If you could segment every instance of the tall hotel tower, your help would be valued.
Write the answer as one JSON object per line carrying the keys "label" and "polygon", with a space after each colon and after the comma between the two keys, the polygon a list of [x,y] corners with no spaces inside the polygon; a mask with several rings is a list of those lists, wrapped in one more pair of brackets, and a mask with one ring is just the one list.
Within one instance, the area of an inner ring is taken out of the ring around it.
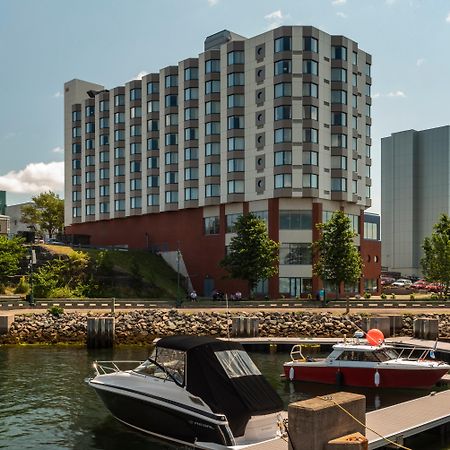
{"label": "tall hotel tower", "polygon": [[279,276],[258,285],[258,291],[272,297],[314,294],[322,285],[312,274],[311,242],[318,238],[317,223],[326,221],[335,210],[342,209],[351,220],[364,261],[364,277],[356,290],[376,289],[380,271],[380,246],[370,225],[364,222],[364,210],[370,206],[371,130],[371,56],[358,48],[357,43],[343,36],[332,36],[311,26],[284,26],[248,39],[226,30],[205,38],[204,51],[196,58],[190,58],[112,89],[76,79],[65,83],[65,215],[66,233],[79,240],[82,236],[94,245],[121,245],[140,249],[180,250],[192,284],[199,293],[207,295],[214,289],[232,292],[237,288],[245,292],[244,283],[225,279],[223,270],[218,266],[233,235],[234,221],[242,214],[251,212],[266,221],[270,237],[281,243]]}

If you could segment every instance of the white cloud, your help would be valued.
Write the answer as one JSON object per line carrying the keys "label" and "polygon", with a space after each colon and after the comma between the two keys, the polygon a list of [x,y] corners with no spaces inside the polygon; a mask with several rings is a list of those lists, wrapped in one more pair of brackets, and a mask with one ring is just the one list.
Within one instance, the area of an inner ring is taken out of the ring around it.
{"label": "white cloud", "polygon": [[59,98],[63,97],[63,94],[59,91],[57,92],[54,94],[53,93],[53,98]]}
{"label": "white cloud", "polygon": [[62,147],[58,146],[54,148],[51,151],[54,153],[64,153],[64,149]]}
{"label": "white cloud", "polygon": [[211,5],[211,7],[217,5],[219,1],[220,0],[207,0],[210,7]]}
{"label": "white cloud", "polygon": [[332,2],[331,2],[333,6],[340,6],[346,4],[346,1],[348,0],[332,0]]}
{"label": "white cloud", "polygon": [[341,12],[337,12],[336,14],[337,16],[345,19],[346,17],[347,19],[347,15],[345,13]]}
{"label": "white cloud", "polygon": [[284,21],[290,16],[288,15],[284,15],[281,10],[276,10],[264,16],[264,18],[270,22],[268,26],[269,29],[277,28],[277,27],[281,26]]}
{"label": "white cloud", "polygon": [[447,23],[450,23],[450,12],[449,12],[445,20],[446,20]]}
{"label": "white cloud", "polygon": [[418,60],[417,58],[416,65],[419,67],[423,65],[426,60],[423,58],[419,58]]}
{"label": "white cloud", "polygon": [[134,80],[139,80],[143,78],[144,76],[148,75],[148,72],[144,71],[140,71],[136,76],[131,79]]}
{"label": "white cloud", "polygon": [[380,93],[375,93],[372,95],[372,99],[379,98],[380,97]]}
{"label": "white cloud", "polygon": [[387,97],[400,97],[405,98],[406,96],[406,95],[403,91],[397,90],[398,91],[389,92],[387,95]]}
{"label": "white cloud", "polygon": [[63,192],[64,188],[64,162],[56,162],[44,163],[29,163],[24,169],[17,171],[11,171],[4,175],[0,176],[0,190],[5,190],[11,193],[15,193],[22,194],[27,193],[35,195],[45,191]]}

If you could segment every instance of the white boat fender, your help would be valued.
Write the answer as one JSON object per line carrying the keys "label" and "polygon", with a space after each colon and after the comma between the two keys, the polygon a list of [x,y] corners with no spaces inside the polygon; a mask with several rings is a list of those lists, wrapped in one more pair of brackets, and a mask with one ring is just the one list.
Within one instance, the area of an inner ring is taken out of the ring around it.
{"label": "white boat fender", "polygon": [[294,367],[291,366],[289,370],[289,380],[292,381],[294,380],[295,370],[294,372]]}
{"label": "white boat fender", "polygon": [[380,384],[380,375],[377,369],[374,375],[374,383],[377,388]]}

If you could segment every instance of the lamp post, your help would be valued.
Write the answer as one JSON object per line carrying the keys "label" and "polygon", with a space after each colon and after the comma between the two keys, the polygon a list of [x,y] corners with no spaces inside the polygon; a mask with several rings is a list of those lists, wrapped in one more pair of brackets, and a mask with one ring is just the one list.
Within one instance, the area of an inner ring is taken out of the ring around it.
{"label": "lamp post", "polygon": [[181,306],[180,289],[180,251],[181,250],[177,249],[177,292],[176,307],[178,308]]}
{"label": "lamp post", "polygon": [[35,304],[34,299],[34,295],[33,274],[33,267],[36,263],[36,253],[32,246],[31,248],[30,246],[29,267],[29,277],[30,287],[29,300],[30,306],[34,306]]}

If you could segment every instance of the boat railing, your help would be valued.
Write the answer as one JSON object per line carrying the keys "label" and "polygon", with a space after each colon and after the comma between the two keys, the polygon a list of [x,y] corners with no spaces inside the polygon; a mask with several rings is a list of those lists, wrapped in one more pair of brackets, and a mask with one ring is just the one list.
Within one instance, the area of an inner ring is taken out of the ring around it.
{"label": "boat railing", "polygon": [[[411,347],[407,346],[403,347],[397,346],[394,348],[400,350],[398,354],[398,359],[415,360],[424,360],[430,355],[431,358],[434,359],[433,354],[435,349],[426,348],[426,349],[418,347]],[[420,352],[422,353],[417,357],[413,357],[414,353]]]}
{"label": "boat railing", "polygon": [[132,369],[139,365],[145,361],[139,360],[141,361],[135,360],[115,360],[113,361],[96,361],[92,364],[97,375],[108,374]]}
{"label": "boat railing", "polygon": [[302,345],[300,344],[296,344],[298,345],[294,345],[291,350],[290,355],[292,361],[306,361],[306,359],[303,354],[302,351]]}

